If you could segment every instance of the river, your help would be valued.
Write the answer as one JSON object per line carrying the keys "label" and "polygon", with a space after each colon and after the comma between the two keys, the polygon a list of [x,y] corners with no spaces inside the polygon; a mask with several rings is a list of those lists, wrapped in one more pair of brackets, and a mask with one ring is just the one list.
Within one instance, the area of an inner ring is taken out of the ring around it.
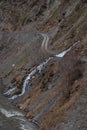
{"label": "river", "polygon": [[26,119],[24,115],[25,115],[24,113],[14,106],[8,101],[9,100],[5,98],[2,94],[2,90],[3,88],[1,80],[0,81],[0,130],[38,130],[37,124],[36,126],[35,124],[30,122]]}
{"label": "river", "polygon": [[[4,88],[1,79],[0,82],[0,130],[37,130],[39,129],[37,125],[38,124],[32,123],[34,122],[30,122],[25,118],[25,114],[17,108],[10,103],[9,100],[4,97],[2,93],[2,89]],[[77,42],[74,44],[69,48],[60,53],[53,56],[54,57],[50,57],[45,61],[43,62],[39,65],[34,68],[32,68],[30,73],[25,79],[23,84],[22,93],[18,95],[15,95],[9,98],[11,100],[13,100],[17,98],[22,96],[25,93],[28,82],[30,81],[33,76],[35,76],[35,73],[42,73],[40,72],[44,69],[44,65],[45,67],[49,61],[50,60],[54,58],[55,57],[59,58],[59,57],[61,58],[65,56],[65,54],[69,52],[78,42]],[[48,49],[46,48],[49,40],[47,36],[48,35],[43,35],[44,38],[42,43],[42,47],[46,47],[44,48]],[[4,93],[4,95],[10,95],[13,90],[14,92],[15,88],[13,88]]]}

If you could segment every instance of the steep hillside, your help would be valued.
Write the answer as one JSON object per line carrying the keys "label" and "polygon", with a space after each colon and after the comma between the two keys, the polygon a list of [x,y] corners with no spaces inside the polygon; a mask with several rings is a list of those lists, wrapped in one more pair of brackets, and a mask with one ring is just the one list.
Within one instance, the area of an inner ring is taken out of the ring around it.
{"label": "steep hillside", "polygon": [[55,4],[55,1],[51,0],[42,0],[44,1],[38,0],[22,0],[24,1],[19,0],[11,1],[1,0],[0,5],[0,10],[1,24],[1,28],[2,32],[4,30],[8,31],[21,29],[22,27],[23,26],[24,26],[38,20],[39,19],[43,16],[46,10],[50,10],[48,9],[51,8],[52,4]]}
{"label": "steep hillside", "polygon": [[15,0],[10,1],[2,0],[0,2],[0,56],[0,78],[3,83],[3,93],[10,101],[12,103],[17,107],[25,112],[26,118],[35,125],[41,130],[86,130],[87,126],[86,122],[87,122],[86,110],[87,104],[86,100],[87,96],[87,91],[86,87],[87,83],[87,0],[25,0]]}

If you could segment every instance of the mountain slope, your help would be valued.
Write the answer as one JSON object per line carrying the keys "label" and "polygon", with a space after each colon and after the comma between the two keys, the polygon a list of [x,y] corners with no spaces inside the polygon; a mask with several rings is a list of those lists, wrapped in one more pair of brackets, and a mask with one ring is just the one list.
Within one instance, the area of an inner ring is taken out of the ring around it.
{"label": "mountain slope", "polygon": [[3,81],[3,83],[6,87],[3,90],[5,96],[7,96],[13,104],[24,111],[25,111],[27,119],[37,125],[38,125],[40,130],[82,130],[86,130],[87,127],[86,122],[86,100],[87,92],[86,88],[87,80],[87,1],[85,0],[31,0],[27,0],[20,1],[0,1],[0,15],[1,19],[0,24],[0,57],[1,61],[0,66],[0,77]]}

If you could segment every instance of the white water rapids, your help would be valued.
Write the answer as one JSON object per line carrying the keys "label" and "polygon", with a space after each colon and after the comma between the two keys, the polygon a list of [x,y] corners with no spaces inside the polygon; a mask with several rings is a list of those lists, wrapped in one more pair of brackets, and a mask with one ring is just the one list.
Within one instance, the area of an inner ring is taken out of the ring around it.
{"label": "white water rapids", "polygon": [[[49,61],[54,57],[49,57],[49,59],[48,59],[36,67],[35,67],[30,70],[30,74],[26,77],[24,81],[22,90],[21,94],[17,95],[15,95],[9,98],[9,99],[13,100],[16,99],[16,98],[21,96],[24,95],[24,94],[26,90],[27,85],[28,87],[29,82],[31,79],[32,78],[33,78],[36,73],[41,73],[41,72]],[[58,54],[54,55],[54,56],[58,58],[59,57],[60,58],[61,56],[61,58],[65,56],[66,54],[67,53],[79,42],[81,41],[78,41],[75,43],[69,48]],[[42,49],[44,47],[47,51],[48,40],[49,42],[49,37],[45,34],[41,34],[44,38],[42,44]],[[3,94],[5,95],[10,95],[12,91],[13,92],[16,88],[15,87],[10,89],[5,93]]]}
{"label": "white water rapids", "polygon": [[66,54],[67,53],[79,42],[81,41],[77,41],[77,42],[72,45],[72,46],[60,53],[55,55],[57,57],[61,57],[61,58],[65,56]]}
{"label": "white water rapids", "polygon": [[5,116],[9,118],[9,117],[18,116],[25,116],[23,114],[18,112],[19,111],[9,111],[5,109],[0,107],[0,112],[5,115]]}
{"label": "white water rapids", "polygon": [[1,116],[0,114],[2,120],[0,120],[0,124],[2,121],[2,128],[0,125],[0,130],[8,130],[6,129],[10,130],[14,130],[12,129],[19,130],[38,130],[38,127],[34,124],[33,123],[26,120],[25,115],[21,112],[17,110],[14,110],[16,109],[9,107],[11,106],[5,106],[5,103],[4,106],[1,104],[0,105],[0,112]]}
{"label": "white water rapids", "polygon": [[4,93],[4,95],[9,95],[15,90],[15,86],[14,88],[10,88],[7,92]]}
{"label": "white water rapids", "polygon": [[[47,58],[47,60],[36,67],[32,68],[30,73],[26,78],[24,81],[22,90],[21,94],[17,95],[15,95],[8,99],[12,99],[12,100],[20,96],[24,95],[24,94],[26,90],[26,86],[27,87],[30,80],[32,80],[30,79],[34,77],[32,76],[36,73],[41,73],[41,72],[45,66],[52,58],[51,56],[48,60]],[[6,95],[10,95],[12,91],[13,92],[15,89],[16,88],[11,89],[13,88],[9,89],[6,93],[3,94]]]}

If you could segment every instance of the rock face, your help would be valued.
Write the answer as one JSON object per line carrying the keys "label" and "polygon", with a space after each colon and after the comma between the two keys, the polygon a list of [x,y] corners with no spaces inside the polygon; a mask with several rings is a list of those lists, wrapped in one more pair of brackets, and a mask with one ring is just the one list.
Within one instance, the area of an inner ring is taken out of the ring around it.
{"label": "rock face", "polygon": [[[42,0],[44,1],[38,0],[32,0],[34,1],[29,0],[25,1],[27,0],[19,1],[3,1],[1,0],[0,5],[0,10],[1,24],[1,28],[2,32],[4,30],[10,30],[8,31],[14,30],[19,28],[20,30],[21,26],[22,26],[30,23],[34,21],[38,20],[39,17],[43,15],[44,11],[45,11],[56,2],[52,0]],[[3,20],[3,24],[2,22]]]}
{"label": "rock face", "polygon": [[39,130],[63,130],[67,129],[72,130],[86,130],[87,127],[86,122],[86,106],[87,108],[86,99],[86,95],[87,91],[86,87],[87,81],[87,4],[86,0],[27,0],[17,1],[19,0],[5,1],[1,0],[0,3],[0,57],[0,76],[5,86],[10,86],[3,89],[4,95],[8,97],[13,104],[17,107],[25,111],[25,115],[29,121],[33,122],[35,125],[39,126]]}

